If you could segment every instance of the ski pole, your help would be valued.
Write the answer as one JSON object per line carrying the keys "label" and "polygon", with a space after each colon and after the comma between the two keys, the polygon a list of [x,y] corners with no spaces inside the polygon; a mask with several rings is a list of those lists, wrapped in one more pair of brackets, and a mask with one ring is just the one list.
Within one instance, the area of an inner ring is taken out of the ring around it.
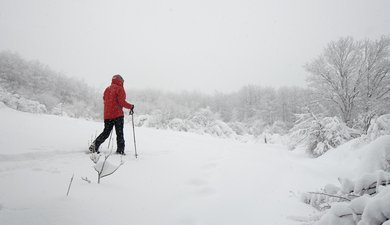
{"label": "ski pole", "polygon": [[136,144],[135,131],[134,122],[134,118],[133,114],[134,114],[133,110],[130,110],[129,114],[132,116],[132,121],[133,135],[134,143],[135,151],[135,155],[136,159],[138,155],[137,152]]}

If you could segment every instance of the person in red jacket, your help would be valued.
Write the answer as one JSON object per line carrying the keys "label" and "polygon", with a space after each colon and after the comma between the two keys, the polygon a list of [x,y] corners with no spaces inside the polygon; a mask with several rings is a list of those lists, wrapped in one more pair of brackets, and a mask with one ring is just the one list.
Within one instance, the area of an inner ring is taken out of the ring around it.
{"label": "person in red jacket", "polygon": [[116,153],[124,155],[125,143],[123,131],[124,121],[124,117],[123,108],[130,109],[130,113],[133,113],[134,105],[127,102],[126,99],[126,95],[125,91],[123,87],[124,79],[118,74],[113,76],[111,85],[105,89],[103,98],[104,102],[104,129],[102,133],[96,138],[89,148],[90,151],[99,153],[98,149],[103,142],[108,138],[114,126],[115,128],[117,139],[117,148]]}

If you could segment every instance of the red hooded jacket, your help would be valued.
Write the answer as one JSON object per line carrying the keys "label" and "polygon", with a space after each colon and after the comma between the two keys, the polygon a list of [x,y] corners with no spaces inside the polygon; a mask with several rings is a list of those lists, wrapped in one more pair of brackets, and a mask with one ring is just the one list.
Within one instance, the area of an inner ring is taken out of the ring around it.
{"label": "red hooded jacket", "polygon": [[125,91],[123,87],[123,81],[122,77],[118,75],[114,75],[112,79],[112,82],[110,86],[105,89],[103,98],[104,102],[104,119],[112,119],[120,117],[124,115],[123,111],[123,107],[128,109],[132,109],[133,105],[127,102],[126,99],[126,95]]}

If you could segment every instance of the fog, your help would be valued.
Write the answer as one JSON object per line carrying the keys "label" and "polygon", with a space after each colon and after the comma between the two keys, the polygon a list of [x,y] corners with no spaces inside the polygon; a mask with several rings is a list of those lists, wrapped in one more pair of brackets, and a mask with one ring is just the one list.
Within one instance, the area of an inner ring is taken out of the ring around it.
{"label": "fog", "polygon": [[125,78],[125,85],[130,89],[155,88],[172,91],[191,90],[212,93],[216,91],[226,92],[235,91],[247,84],[276,87],[285,86],[306,86],[305,78],[307,74],[303,66],[321,53],[326,44],[341,37],[351,36],[357,39],[374,38],[390,34],[390,15],[387,11],[390,7],[390,2],[385,0],[346,0],[314,1],[310,0],[288,1],[213,0],[185,1],[176,0],[160,1],[95,1],[0,0],[0,50],[8,50],[17,52],[28,60],[37,60],[70,77],[77,77],[98,88],[103,88],[109,83],[112,75],[119,73]]}

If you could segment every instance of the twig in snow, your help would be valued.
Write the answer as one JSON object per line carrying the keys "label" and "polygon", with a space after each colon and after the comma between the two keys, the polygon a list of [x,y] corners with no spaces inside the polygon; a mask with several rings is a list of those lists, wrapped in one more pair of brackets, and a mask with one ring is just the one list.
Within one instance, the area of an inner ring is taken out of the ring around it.
{"label": "twig in snow", "polygon": [[341,199],[347,201],[351,201],[351,199],[345,197],[334,195],[321,192],[307,192],[310,194],[318,195],[322,195],[335,198]]}
{"label": "twig in snow", "polygon": [[67,197],[69,195],[70,189],[73,181],[74,175],[75,174],[73,174],[70,180],[70,181],[67,192]]}
{"label": "twig in snow", "polygon": [[91,183],[91,182],[87,177],[83,178],[85,177],[81,177],[81,179],[89,183]]}
{"label": "twig in snow", "polygon": [[[107,155],[105,155],[104,160],[103,160],[101,168],[98,169],[96,166],[94,168],[95,170],[98,174],[98,182],[100,185],[100,179],[107,176],[111,175],[119,169],[124,163],[124,162],[121,156],[121,161],[119,165],[118,165],[110,172],[105,174],[103,173],[106,165],[106,163],[108,163],[107,159],[111,156],[112,152],[111,150],[110,153]],[[97,165],[98,161],[91,160]]]}

